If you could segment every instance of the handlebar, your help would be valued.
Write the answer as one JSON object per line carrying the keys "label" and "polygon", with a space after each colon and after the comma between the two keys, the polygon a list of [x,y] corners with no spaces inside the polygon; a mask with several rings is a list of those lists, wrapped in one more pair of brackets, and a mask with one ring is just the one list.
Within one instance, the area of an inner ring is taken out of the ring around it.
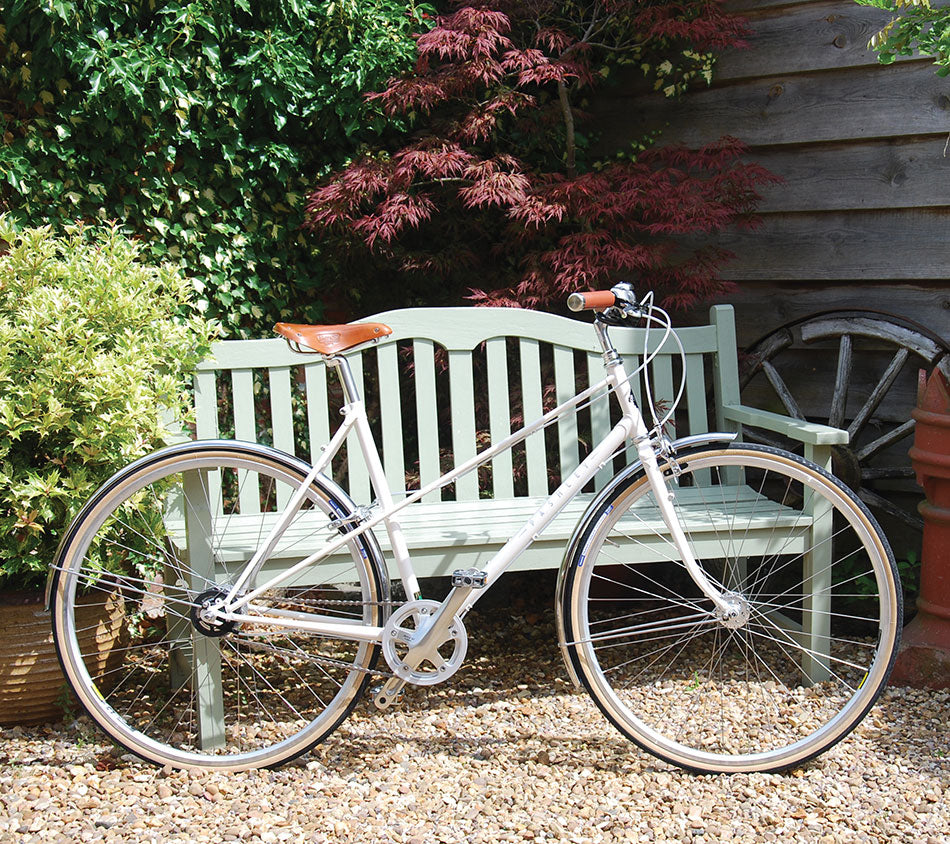
{"label": "handlebar", "polygon": [[567,300],[568,307],[571,311],[578,312],[584,310],[604,310],[616,304],[617,298],[613,292],[609,290],[601,290],[599,291],[577,292],[570,294]]}

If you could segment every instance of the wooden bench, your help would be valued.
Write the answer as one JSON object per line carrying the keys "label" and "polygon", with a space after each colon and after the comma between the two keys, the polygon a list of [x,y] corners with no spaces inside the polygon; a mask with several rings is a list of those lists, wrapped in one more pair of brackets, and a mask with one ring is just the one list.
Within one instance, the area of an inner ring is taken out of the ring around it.
{"label": "wooden bench", "polygon": [[[393,494],[398,498],[513,431],[513,419],[534,420],[549,408],[603,377],[602,357],[589,322],[525,310],[497,308],[422,308],[385,312],[369,319],[389,325],[394,332],[377,345],[348,355],[354,376],[365,398]],[[481,567],[525,521],[557,483],[577,466],[585,445],[602,437],[611,426],[611,406],[604,399],[529,438],[523,446],[494,458],[489,471],[464,476],[450,489],[433,493],[399,514],[418,576],[446,575],[459,568]],[[293,353],[282,339],[219,342],[195,373],[197,438],[229,437],[264,442],[307,459],[329,439],[341,402],[341,392],[320,358]],[[671,438],[714,431],[736,431],[743,423],[780,432],[804,443],[807,457],[829,467],[832,444],[847,442],[847,432],[741,406],[739,396],[733,308],[719,305],[710,310],[710,324],[677,330],[686,352],[686,389]],[[521,569],[558,568],[567,539],[594,493],[627,459],[619,454],[613,467],[606,466],[589,490],[572,502],[512,567]],[[333,476],[359,505],[374,499],[361,453],[354,447],[334,463]],[[651,365],[651,385],[662,406],[672,400],[680,378],[678,349],[669,340]],[[643,329],[611,328],[611,338],[632,371],[643,350]],[[235,565],[253,553],[253,541],[219,552]],[[389,549],[385,530],[374,531],[385,552]],[[653,331],[650,342],[660,342],[663,332]]]}

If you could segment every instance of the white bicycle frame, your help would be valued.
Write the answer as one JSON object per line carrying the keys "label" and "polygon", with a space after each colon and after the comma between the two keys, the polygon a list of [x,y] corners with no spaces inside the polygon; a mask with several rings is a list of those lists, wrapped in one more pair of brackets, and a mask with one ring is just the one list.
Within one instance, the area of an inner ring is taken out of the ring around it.
{"label": "white bicycle frame", "polygon": [[[569,501],[573,499],[626,441],[632,439],[667,526],[686,569],[702,592],[713,601],[719,613],[728,613],[730,606],[722,592],[708,579],[696,561],[675,511],[673,490],[668,488],[658,467],[656,449],[632,393],[623,362],[608,340],[605,326],[598,322],[594,326],[604,350],[606,377],[519,430],[395,504],[393,500],[364,406],[344,356],[325,356],[326,364],[338,370],[346,396],[341,424],[267,536],[242,571],[225,598],[208,609],[216,620],[253,624],[267,623],[355,641],[381,642],[384,628],[317,614],[283,611],[254,604],[255,598],[344,547],[348,542],[384,523],[406,594],[417,599],[422,597],[397,514],[435,490],[449,484],[522,441],[605,388],[618,397],[623,417],[486,565],[484,586],[454,586],[432,617],[431,622],[413,638],[421,641],[427,633],[443,629],[456,616],[463,617],[476,601],[541,533]],[[311,484],[329,465],[350,433],[354,431],[366,464],[380,510],[321,549],[254,588],[249,588],[307,497]]]}

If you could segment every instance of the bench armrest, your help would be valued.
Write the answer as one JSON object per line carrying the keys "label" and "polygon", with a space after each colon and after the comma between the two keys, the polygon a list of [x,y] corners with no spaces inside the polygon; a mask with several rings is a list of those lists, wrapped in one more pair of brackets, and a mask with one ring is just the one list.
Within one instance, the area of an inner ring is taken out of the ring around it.
{"label": "bench armrest", "polygon": [[850,437],[846,430],[840,429],[742,405],[724,405],[722,411],[724,419],[738,423],[775,432],[809,445],[829,445],[846,444]]}

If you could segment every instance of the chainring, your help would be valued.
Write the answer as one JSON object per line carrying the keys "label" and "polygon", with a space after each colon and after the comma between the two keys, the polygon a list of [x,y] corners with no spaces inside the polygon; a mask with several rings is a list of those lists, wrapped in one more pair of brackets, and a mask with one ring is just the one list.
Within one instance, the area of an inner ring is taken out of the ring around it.
{"label": "chainring", "polygon": [[395,610],[388,620],[383,632],[382,649],[386,661],[395,675],[406,682],[417,685],[434,685],[451,677],[463,663],[467,648],[467,635],[464,625],[458,616],[453,617],[443,638],[437,643],[433,643],[421,654],[412,654],[410,642],[419,631],[428,627],[440,606],[439,602],[431,600],[416,600],[407,603]]}

